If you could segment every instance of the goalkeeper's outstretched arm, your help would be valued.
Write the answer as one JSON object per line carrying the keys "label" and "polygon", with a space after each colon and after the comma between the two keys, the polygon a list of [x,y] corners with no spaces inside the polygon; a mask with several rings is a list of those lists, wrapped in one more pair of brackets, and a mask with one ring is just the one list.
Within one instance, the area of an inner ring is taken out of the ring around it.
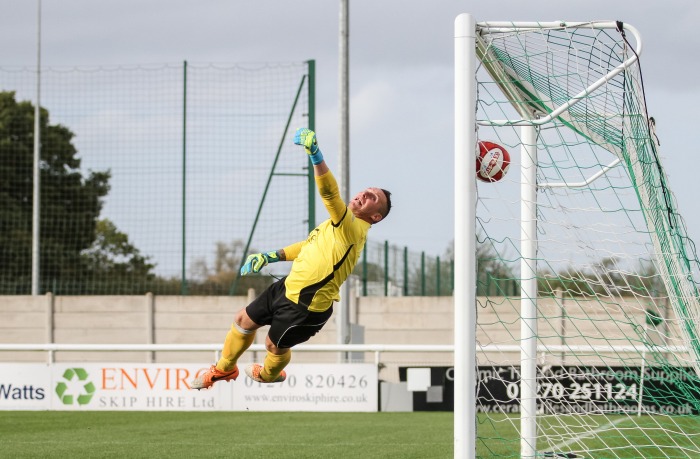
{"label": "goalkeeper's outstretched arm", "polygon": [[259,273],[262,269],[262,268],[270,263],[281,261],[292,261],[299,255],[303,241],[301,241],[278,250],[253,254],[249,255],[241,269],[240,273],[243,276],[253,273]]}
{"label": "goalkeeper's outstretched arm", "polygon": [[348,210],[355,216],[371,224],[377,223],[387,216],[391,208],[391,193],[384,189],[373,187],[365,189],[359,193],[346,204],[342,198],[336,181],[325,162],[317,141],[316,134],[307,128],[301,128],[296,131],[294,143],[303,146],[313,166],[319,192],[334,224],[338,224],[344,217]]}
{"label": "goalkeeper's outstretched arm", "polygon": [[324,159],[318,144],[315,132],[307,128],[301,128],[296,131],[294,139],[295,144],[303,146],[310,159],[313,166],[315,176],[320,176],[329,172],[329,169]]}
{"label": "goalkeeper's outstretched arm", "polygon": [[330,215],[332,221],[336,224],[340,222],[347,213],[347,209],[346,204],[341,197],[339,188],[335,178],[324,160],[322,153],[319,147],[315,133],[307,128],[301,128],[296,131],[294,143],[303,146],[313,166],[316,182],[319,192],[324,204]]}

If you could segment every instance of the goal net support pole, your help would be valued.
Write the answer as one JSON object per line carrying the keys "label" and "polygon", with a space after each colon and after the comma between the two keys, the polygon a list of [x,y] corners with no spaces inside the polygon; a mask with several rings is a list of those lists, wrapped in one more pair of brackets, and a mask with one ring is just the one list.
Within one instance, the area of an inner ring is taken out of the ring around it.
{"label": "goal net support pole", "polygon": [[521,458],[535,457],[536,450],[537,422],[536,414],[537,406],[537,341],[538,337],[537,304],[537,184],[536,176],[537,166],[537,134],[535,126],[521,126],[522,143],[521,148],[521,254],[521,365],[521,415],[520,419],[521,433]]}
{"label": "goal net support pole", "polygon": [[454,274],[455,278],[454,295],[454,368],[455,372],[454,387],[454,458],[475,458],[476,450],[476,277],[476,176],[474,168],[474,155],[476,143],[476,84],[475,21],[470,14],[460,14],[455,21],[455,154],[454,158],[455,172],[455,241]]}

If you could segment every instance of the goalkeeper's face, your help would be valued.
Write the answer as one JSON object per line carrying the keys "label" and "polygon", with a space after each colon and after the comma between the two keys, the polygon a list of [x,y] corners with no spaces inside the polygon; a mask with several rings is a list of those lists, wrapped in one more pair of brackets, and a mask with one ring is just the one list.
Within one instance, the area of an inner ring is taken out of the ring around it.
{"label": "goalkeeper's face", "polygon": [[347,206],[355,216],[372,224],[381,221],[386,214],[388,205],[385,193],[379,188],[367,188],[356,195]]}

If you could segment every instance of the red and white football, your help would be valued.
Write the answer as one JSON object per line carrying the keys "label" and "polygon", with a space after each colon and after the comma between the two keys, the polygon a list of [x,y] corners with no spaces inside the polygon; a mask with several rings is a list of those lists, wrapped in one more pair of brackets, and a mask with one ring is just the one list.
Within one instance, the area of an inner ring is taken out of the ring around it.
{"label": "red and white football", "polygon": [[476,159],[476,168],[477,178],[485,182],[499,182],[506,174],[510,165],[510,156],[506,149],[495,143],[488,141],[479,141],[479,153]]}

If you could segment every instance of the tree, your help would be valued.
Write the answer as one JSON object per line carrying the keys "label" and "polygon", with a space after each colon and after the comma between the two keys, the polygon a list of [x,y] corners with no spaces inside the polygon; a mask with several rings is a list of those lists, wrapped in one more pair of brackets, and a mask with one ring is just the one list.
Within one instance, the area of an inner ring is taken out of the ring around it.
{"label": "tree", "polygon": [[[109,190],[110,171],[91,171],[85,175],[81,172],[81,161],[72,142],[74,135],[67,127],[50,124],[48,110],[41,108],[40,115],[41,158],[40,165],[40,275],[43,291],[63,285],[73,285],[91,275],[90,270],[97,268],[94,263],[85,263],[84,252],[93,248],[100,229],[96,227],[104,198]],[[14,92],[0,92],[0,291],[4,293],[26,293],[30,292],[32,248],[34,107],[29,101],[16,102]],[[105,251],[117,249],[118,245],[108,245],[101,248]],[[139,268],[150,272],[151,265],[146,263]],[[139,261],[138,253],[132,253],[134,261]],[[125,267],[118,264],[111,267],[118,270]],[[101,230],[111,230],[105,226]]]}
{"label": "tree", "polygon": [[[155,265],[150,262],[150,257],[142,256],[139,250],[129,240],[128,235],[119,231],[112,221],[106,219],[97,220],[95,230],[96,236],[90,248],[83,250],[81,256],[85,276],[81,282],[87,286],[86,290],[100,293],[105,288],[123,287],[129,283],[133,289],[134,282],[143,284],[156,278],[151,272]],[[139,293],[145,292],[145,288],[141,288]]]}
{"label": "tree", "polygon": [[[232,286],[238,278],[242,257],[247,255],[243,253],[245,246],[242,240],[235,240],[228,244],[220,241],[216,243],[216,248],[213,263],[210,265],[205,258],[198,258],[192,264],[192,278],[188,280],[189,292],[193,294],[207,294],[228,295]],[[245,295],[250,287],[259,293],[275,280],[270,276],[261,274],[244,276],[238,279],[234,295]],[[254,247],[248,251],[253,254],[257,251]]]}
{"label": "tree", "polygon": [[607,257],[589,266],[578,268],[571,265],[555,274],[550,271],[543,271],[538,274],[538,289],[540,294],[550,296],[557,290],[562,291],[564,295],[573,297],[601,295],[614,296],[632,296],[636,295],[649,296],[666,296],[666,290],[662,280],[653,263],[649,260],[639,260],[636,269],[626,270],[617,257]]}
{"label": "tree", "polygon": [[[476,247],[477,293],[478,296],[489,295],[514,295],[519,287],[516,278],[513,262],[508,262],[500,255],[496,248],[496,241],[483,235],[480,231],[477,235]],[[454,241],[452,241],[445,254],[445,260],[454,260]],[[459,281],[455,278],[455,282]]]}

